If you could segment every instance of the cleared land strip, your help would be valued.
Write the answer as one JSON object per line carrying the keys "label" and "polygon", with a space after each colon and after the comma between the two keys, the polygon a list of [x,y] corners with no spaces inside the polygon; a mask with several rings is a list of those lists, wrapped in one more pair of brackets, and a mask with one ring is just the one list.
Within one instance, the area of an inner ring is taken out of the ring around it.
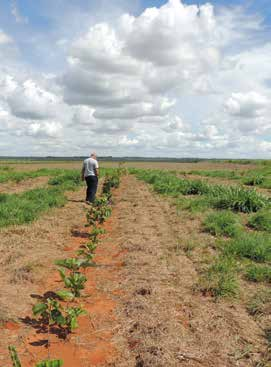
{"label": "cleared land strip", "polygon": [[189,367],[204,366],[209,367],[254,366],[267,347],[263,332],[246,310],[242,303],[222,300],[215,303],[213,298],[194,290],[198,277],[195,265],[182,251],[192,241],[205,242],[212,238],[201,231],[199,221],[188,216],[177,218],[175,208],[170,206],[169,201],[152,193],[147,185],[137,181],[135,177],[123,177],[122,196],[116,206],[118,210],[117,233],[123,249],[126,253],[122,277],[124,293],[123,305],[119,313],[121,324],[119,335],[121,340],[126,339],[128,343],[128,349],[123,345],[122,357],[115,365],[119,367],[136,366],[185,366]]}
{"label": "cleared land strip", "polygon": [[44,176],[25,180],[18,183],[10,182],[0,183],[0,194],[3,193],[7,194],[20,193],[45,186],[48,182],[49,177]]}

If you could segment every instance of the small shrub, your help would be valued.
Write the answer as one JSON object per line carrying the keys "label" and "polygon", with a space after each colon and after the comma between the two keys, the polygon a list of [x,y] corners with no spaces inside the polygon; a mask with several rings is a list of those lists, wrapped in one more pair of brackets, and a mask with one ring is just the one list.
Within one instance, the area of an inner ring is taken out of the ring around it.
{"label": "small shrub", "polygon": [[271,267],[269,266],[250,265],[247,269],[245,274],[246,278],[250,281],[257,282],[267,282],[271,283]]}
{"label": "small shrub", "polygon": [[235,273],[235,269],[236,267],[234,262],[231,258],[225,257],[221,257],[216,260],[204,273],[201,278],[200,283],[200,289],[205,293],[210,294],[215,297],[232,297],[237,295],[238,291],[238,284]]}
{"label": "small shrub", "polygon": [[229,211],[220,211],[222,212],[217,212],[209,214],[205,219],[203,223],[203,226],[205,230],[213,235],[218,236],[224,236],[233,237],[240,233],[242,226],[240,223],[240,220],[238,216],[233,213]]}
{"label": "small shrub", "polygon": [[269,211],[261,211],[257,213],[250,218],[248,222],[249,226],[257,230],[271,232],[271,210],[267,210]]}
{"label": "small shrub", "polygon": [[229,241],[224,242],[224,253],[228,255],[234,256],[240,258],[248,258],[255,261],[260,262],[271,261],[271,237],[261,233],[244,233],[239,236]]}

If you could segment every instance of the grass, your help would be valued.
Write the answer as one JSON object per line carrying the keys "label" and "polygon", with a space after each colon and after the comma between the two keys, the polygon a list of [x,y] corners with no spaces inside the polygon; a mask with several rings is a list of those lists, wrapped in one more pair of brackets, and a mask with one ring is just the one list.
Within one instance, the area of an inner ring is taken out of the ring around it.
{"label": "grass", "polygon": [[0,227],[5,227],[11,225],[17,225],[31,222],[38,218],[40,214],[48,210],[53,207],[61,207],[66,203],[66,199],[62,190],[53,188],[44,188],[27,191],[21,194],[4,195],[4,194],[1,195],[0,216]]}
{"label": "grass", "polygon": [[225,255],[230,256],[236,257],[241,259],[243,258],[247,258],[257,262],[266,262],[271,260],[271,237],[265,234],[261,233],[247,233],[245,232],[235,238],[234,238],[229,241],[224,241],[222,245],[223,247],[223,251]]}
{"label": "grass", "polygon": [[264,231],[271,232],[271,209],[267,210],[260,211],[249,218],[248,223],[249,226],[254,229],[260,231]]}
{"label": "grass", "polygon": [[269,266],[261,266],[256,264],[252,264],[247,268],[245,276],[247,280],[255,282],[266,282],[271,283],[271,267]]}
{"label": "grass", "polygon": [[236,186],[232,186],[214,185],[211,186],[208,194],[214,208],[217,209],[229,209],[233,211],[247,213],[256,212],[259,210],[268,206],[270,202],[268,198],[258,193],[255,189],[249,190]]}
{"label": "grass", "polygon": [[201,176],[205,177],[209,177],[231,179],[239,179],[242,177],[243,173],[243,172],[232,171],[228,170],[193,170],[187,173]]}
{"label": "grass", "polygon": [[254,189],[249,190],[242,187],[234,186],[216,185],[212,185],[200,180],[193,180],[181,179],[169,172],[153,170],[134,170],[130,170],[131,173],[135,173],[138,178],[152,185],[154,189],[157,193],[169,196],[178,197],[181,195],[199,195],[204,196],[206,201],[210,207],[217,209],[229,209],[233,211],[248,213],[252,212],[256,212],[261,209],[267,207],[270,203],[270,199],[260,194]]}
{"label": "grass", "polygon": [[0,169],[0,183],[8,182],[9,181],[18,183],[24,180],[28,179],[32,179],[37,177],[46,176],[55,176],[61,174],[62,174],[66,171],[62,169],[49,169],[43,168],[38,170],[32,171],[25,171],[27,172],[22,171],[18,172],[14,171],[8,167],[8,169],[4,169],[4,170]]}
{"label": "grass", "polygon": [[200,289],[203,293],[209,294],[217,298],[220,297],[233,297],[237,296],[239,289],[238,282],[236,276],[236,265],[233,259],[226,257],[220,257],[211,265],[205,270],[200,279],[199,285]]}
{"label": "grass", "polygon": [[253,295],[248,303],[247,308],[248,311],[250,315],[255,316],[259,316],[264,315],[268,313],[269,315],[269,312],[271,304],[271,290],[269,289],[262,289],[264,290],[260,290],[255,294]]}
{"label": "grass", "polygon": [[205,231],[211,233],[212,235],[219,236],[235,237],[240,233],[242,229],[242,225],[241,225],[239,216],[235,214],[230,211],[221,211],[219,212],[210,213],[204,220],[203,223],[203,227]]}

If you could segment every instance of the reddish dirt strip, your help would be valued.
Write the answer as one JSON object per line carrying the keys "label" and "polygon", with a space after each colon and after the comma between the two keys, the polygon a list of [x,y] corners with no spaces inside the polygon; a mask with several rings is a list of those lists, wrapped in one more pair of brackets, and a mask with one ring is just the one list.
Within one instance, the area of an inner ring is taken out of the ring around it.
{"label": "reddish dirt strip", "polygon": [[[65,367],[82,367],[104,365],[108,365],[115,359],[118,352],[112,341],[116,326],[115,311],[117,307],[117,300],[120,294],[118,279],[119,271],[123,264],[121,260],[122,252],[119,246],[111,240],[112,227],[116,214],[113,209],[112,217],[105,223],[106,234],[101,237],[102,241],[97,249],[95,259],[97,267],[86,269],[85,273],[88,279],[84,293],[85,297],[80,298],[76,304],[87,310],[88,315],[79,317],[79,327],[64,341],[57,332],[50,334],[50,357],[63,359]],[[47,333],[36,321],[32,319],[32,315],[25,315],[21,324],[7,322],[3,327],[2,331],[9,341],[14,341],[24,367],[33,367],[36,362],[48,358]],[[65,257],[72,257],[82,244],[87,241],[88,229],[83,225],[72,230],[74,236],[71,240],[71,244],[65,248]],[[49,276],[45,287],[43,286],[38,295],[32,295],[33,303],[38,302],[39,296],[43,296],[47,292],[52,292],[64,288],[57,271]],[[6,350],[0,350],[0,354],[7,356],[1,362],[2,364],[11,365]]]}

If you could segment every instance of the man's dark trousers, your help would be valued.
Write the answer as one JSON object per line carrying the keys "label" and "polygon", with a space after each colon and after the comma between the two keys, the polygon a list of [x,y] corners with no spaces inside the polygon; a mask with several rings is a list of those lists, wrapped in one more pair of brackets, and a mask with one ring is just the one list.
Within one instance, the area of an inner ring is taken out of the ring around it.
{"label": "man's dark trousers", "polygon": [[98,177],[96,176],[87,176],[85,178],[87,185],[86,201],[93,202],[94,202],[97,189],[98,185]]}

